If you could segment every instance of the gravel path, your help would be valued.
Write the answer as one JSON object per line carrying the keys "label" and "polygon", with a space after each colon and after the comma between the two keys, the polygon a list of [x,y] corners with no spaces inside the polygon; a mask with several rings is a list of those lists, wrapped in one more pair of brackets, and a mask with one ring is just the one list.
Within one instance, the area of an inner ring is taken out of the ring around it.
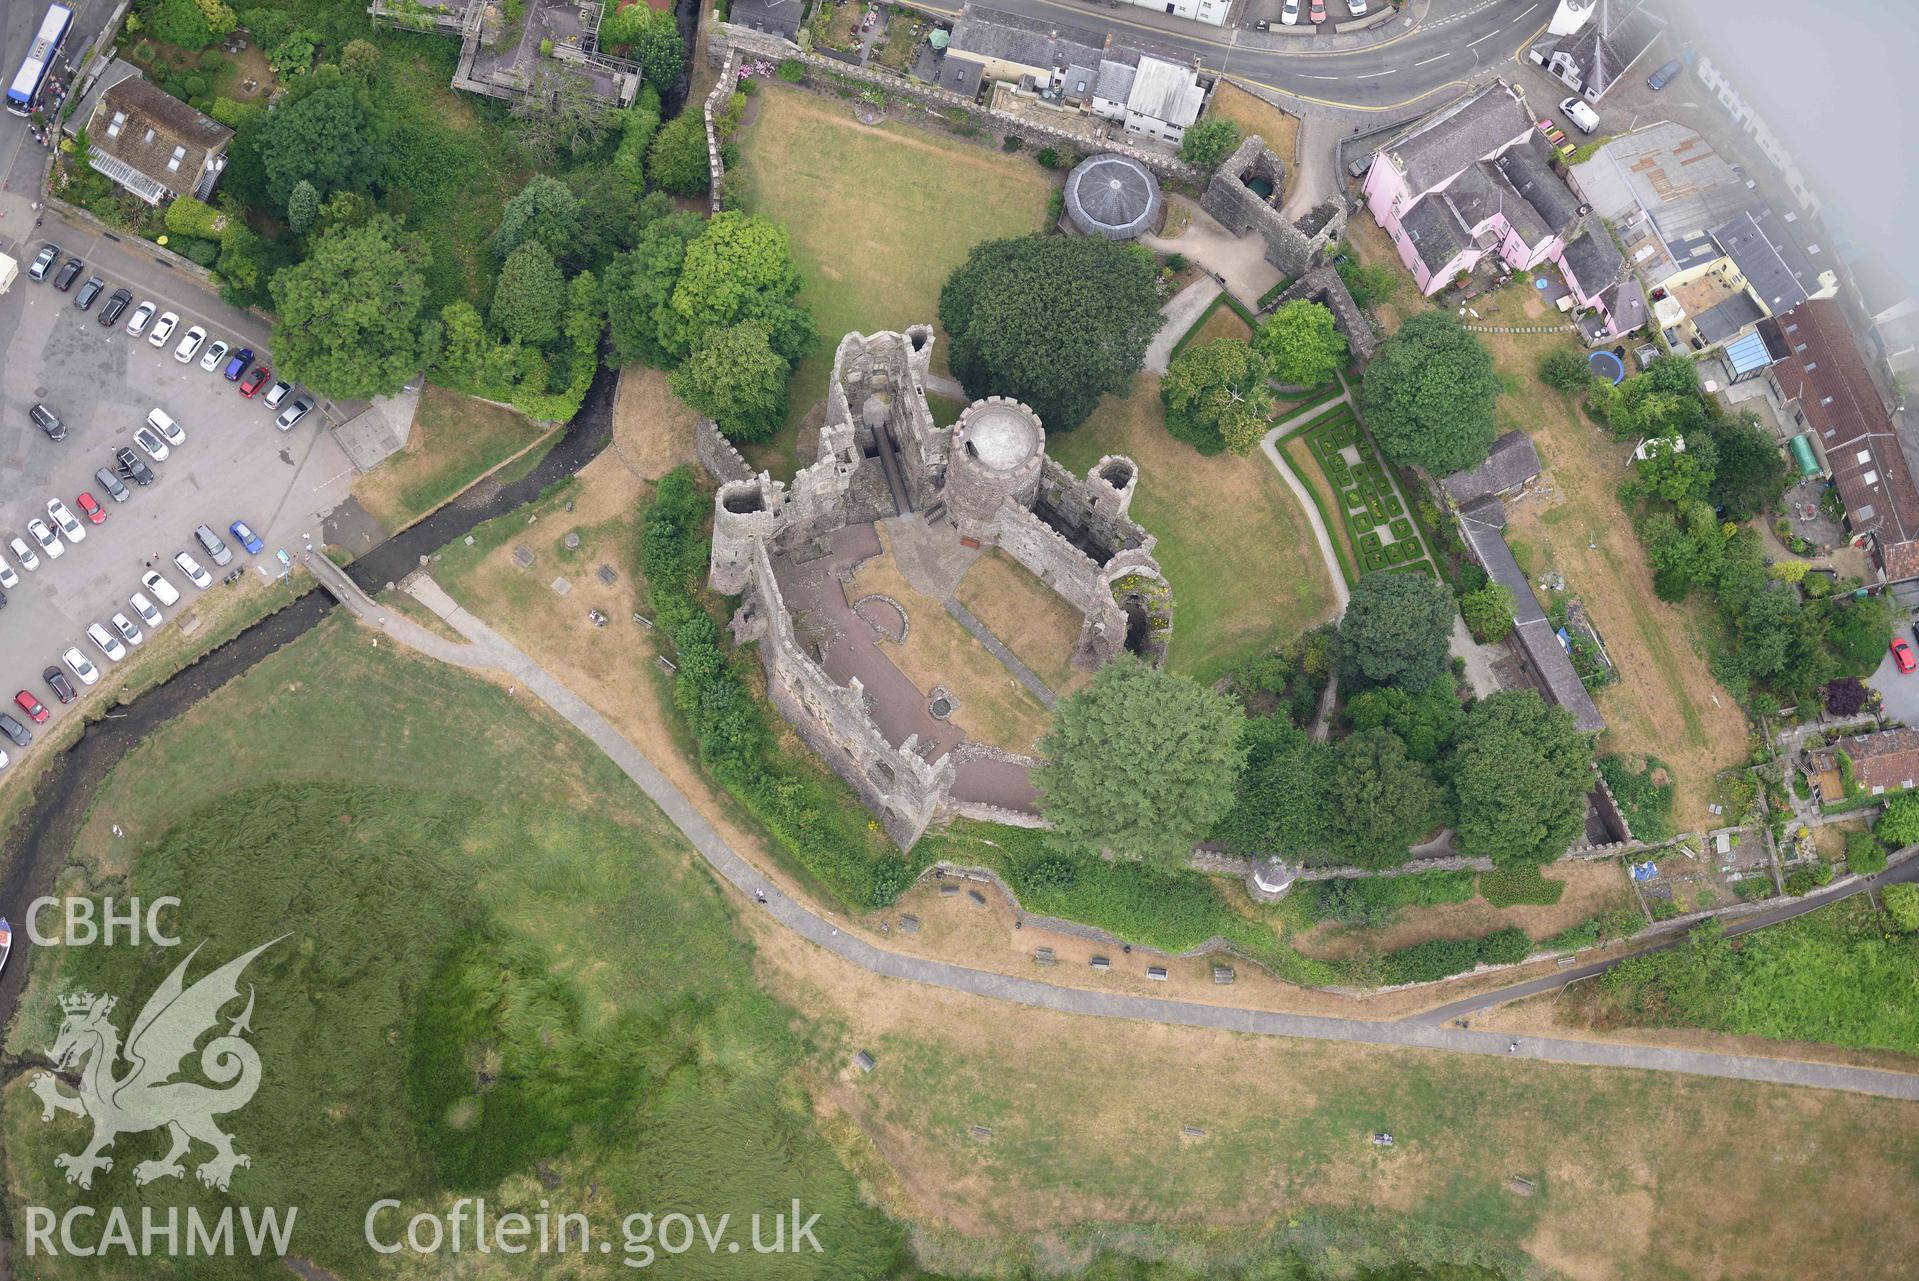
{"label": "gravel path", "polygon": [[373,602],[324,556],[305,559],[319,581],[358,617],[419,652],[465,668],[499,671],[545,702],[601,748],[662,809],[718,874],[748,896],[763,896],[765,909],[787,928],[852,963],[880,975],[1059,1012],[1106,1018],[1139,1020],[1260,1035],[1397,1046],[1610,1067],[1673,1072],[1847,1091],[1919,1101],[1919,1076],[1872,1069],[1615,1043],[1533,1038],[1513,1042],[1506,1035],[1414,1021],[1384,1022],[1289,1014],[1070,988],[889,952],[844,931],[766,882],[632,743],[583,700],[422,575],[407,586],[411,594],[469,640],[464,644],[450,641]]}
{"label": "gravel path", "polygon": [[1343,390],[1338,398],[1309,408],[1271,429],[1261,440],[1261,449],[1292,492],[1313,532],[1318,549],[1327,569],[1338,607],[1335,617],[1342,615],[1349,601],[1350,591],[1319,509],[1302,481],[1280,453],[1277,442],[1296,428],[1325,413],[1335,405],[1350,402],[1350,392]]}

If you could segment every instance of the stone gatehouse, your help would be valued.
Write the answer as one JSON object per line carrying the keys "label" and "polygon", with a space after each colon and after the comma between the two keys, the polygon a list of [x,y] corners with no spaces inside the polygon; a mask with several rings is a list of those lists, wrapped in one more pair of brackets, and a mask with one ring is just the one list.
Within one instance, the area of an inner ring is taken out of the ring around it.
{"label": "stone gatehouse", "polygon": [[980,815],[987,806],[954,795],[956,752],[915,732],[900,737],[901,718],[873,705],[874,696],[858,678],[836,683],[822,666],[820,646],[797,631],[781,586],[782,573],[845,551],[849,527],[904,520],[921,543],[962,556],[997,547],[1081,615],[1071,663],[1090,671],[1125,651],[1163,662],[1173,620],[1170,588],[1153,554],[1156,539],[1129,516],[1139,470],[1126,456],[1105,456],[1080,478],[1046,456],[1044,425],[1027,405],[999,397],[973,402],[950,427],[936,426],[925,394],[934,337],[929,325],[904,331],[846,335],[835,353],[815,459],[788,484],[750,470],[710,421],[699,424],[699,456],[718,481],[708,583],[716,592],[742,598],[732,626],[737,641],[759,640],[771,699],[802,737],[852,784],[902,847],[909,847],[941,812]]}

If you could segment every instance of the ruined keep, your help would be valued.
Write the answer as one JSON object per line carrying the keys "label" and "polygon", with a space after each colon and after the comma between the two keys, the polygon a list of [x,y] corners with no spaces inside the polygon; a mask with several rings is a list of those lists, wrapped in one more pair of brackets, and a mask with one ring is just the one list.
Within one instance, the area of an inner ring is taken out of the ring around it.
{"label": "ruined keep", "polygon": [[828,552],[834,533],[848,526],[911,515],[969,548],[999,547],[1083,616],[1072,662],[1089,671],[1127,650],[1155,663],[1163,661],[1171,631],[1171,591],[1152,553],[1156,540],[1128,514],[1139,473],[1132,459],[1109,454],[1079,478],[1046,456],[1044,426],[1029,406],[997,396],[974,402],[951,427],[936,426],[924,392],[934,338],[930,325],[899,332],[846,335],[836,350],[815,459],[787,484],[750,470],[710,421],[699,424],[700,461],[718,481],[708,581],[714,591],[743,598],[731,626],[737,641],[758,640],[772,701],[800,735],[852,784],[902,847],[909,847],[940,812],[951,808],[952,760],[927,761],[914,737],[890,745],[875,723],[859,681],[837,685],[796,633],[774,569],[779,557],[805,563]]}
{"label": "ruined keep", "polygon": [[1284,189],[1285,165],[1258,135],[1249,135],[1215,171],[1200,201],[1205,212],[1236,235],[1257,235],[1265,242],[1265,259],[1287,277],[1297,277],[1326,260],[1328,248],[1342,234],[1346,217],[1345,205],[1335,202],[1317,207],[1292,223],[1280,214],[1280,196]]}

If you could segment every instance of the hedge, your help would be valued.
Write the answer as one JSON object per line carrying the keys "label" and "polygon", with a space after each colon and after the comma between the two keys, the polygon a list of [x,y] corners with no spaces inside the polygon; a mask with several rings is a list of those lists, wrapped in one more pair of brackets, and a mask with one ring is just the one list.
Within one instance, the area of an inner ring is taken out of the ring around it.
{"label": "hedge", "polygon": [[1303,896],[1313,919],[1357,923],[1383,923],[1384,918],[1403,907],[1464,903],[1474,896],[1474,874],[1468,870],[1439,870],[1387,876],[1343,877],[1308,883],[1310,893]]}
{"label": "hedge", "polygon": [[1381,956],[1381,983],[1386,986],[1436,981],[1466,972],[1481,964],[1493,965],[1516,964],[1534,952],[1534,945],[1525,931],[1516,927],[1509,927],[1477,939],[1435,939]]}
{"label": "hedge", "polygon": [[1565,882],[1543,878],[1539,865],[1525,864],[1481,873],[1479,877],[1479,893],[1488,903],[1496,907],[1508,907],[1522,904],[1548,906],[1559,902],[1565,888]]}

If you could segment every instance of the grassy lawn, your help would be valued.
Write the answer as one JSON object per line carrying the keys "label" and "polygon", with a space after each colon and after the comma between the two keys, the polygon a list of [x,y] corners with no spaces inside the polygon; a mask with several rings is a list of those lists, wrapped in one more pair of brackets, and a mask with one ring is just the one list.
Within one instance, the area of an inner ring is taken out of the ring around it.
{"label": "grassy lawn", "polygon": [[[805,286],[799,300],[811,309],[821,338],[821,346],[794,370],[787,427],[774,441],[744,450],[753,464],[789,479],[795,470],[794,441],[802,417],[824,396],[834,348],[847,331],[872,332],[936,320],[938,290],[975,243],[1040,230],[1055,179],[1025,155],[1010,156],[939,138],[894,122],[870,129],[853,118],[850,105],[762,82],[751,124],[740,136],[741,164],[728,172],[746,209],[786,225]],[[934,347],[934,370],[945,371],[945,348]]]}
{"label": "grassy lawn", "polygon": [[969,569],[955,592],[955,597],[1057,694],[1066,694],[1091,679],[1088,674],[1074,670],[1070,662],[1083,621],[1079,613],[1001,550],[992,549]]}
{"label": "grassy lawn", "polygon": [[1169,666],[1210,683],[1241,661],[1302,632],[1331,615],[1334,605],[1330,582],[1299,504],[1263,455],[1205,457],[1170,436],[1164,428],[1157,379],[1141,375],[1128,398],[1107,398],[1087,422],[1070,433],[1048,435],[1048,452],[1070,470],[1081,475],[1105,453],[1126,454],[1139,463],[1141,474],[1131,513],[1158,541],[1156,554],[1173,588],[1175,612]]}
{"label": "grassy lawn", "polygon": [[425,516],[503,462],[540,441],[549,431],[516,412],[429,384],[423,390],[407,447],[355,482],[354,497],[390,531],[398,531]]}
{"label": "grassy lawn", "polygon": [[1246,341],[1253,336],[1253,329],[1234,306],[1225,305],[1232,295],[1222,293],[1187,333],[1181,337],[1174,350],[1174,356],[1190,347],[1224,339]]}
{"label": "grassy lawn", "polygon": [[[789,1078],[808,1054],[794,1014],[761,993],[722,896],[654,806],[586,740],[503,688],[395,649],[338,615],[143,742],[101,787],[68,876],[117,894],[178,894],[180,934],[207,949],[192,975],[281,935],[247,972],[263,1081],[253,1103],[223,1120],[253,1164],[234,1175],[237,1204],[299,1206],[295,1250],[339,1276],[368,1275],[376,1265],[361,1232],[373,1196],[400,1197],[404,1218],[465,1191],[528,1207],[540,1196],[595,1216],[595,1234],[618,1238],[617,1206],[703,1203],[739,1216],[799,1197],[836,1225],[822,1255],[788,1256],[786,1275],[874,1275],[897,1246],[897,1232],[868,1207],[816,1131]],[[10,1046],[35,1053],[52,1041],[59,992],[77,987],[142,999],[180,958],[143,948],[40,949]],[[16,1077],[3,1099],[14,1215],[24,1203],[64,1206],[75,1201],[51,1158],[84,1142],[84,1120],[41,1123],[39,1103]],[[134,1165],[163,1151],[163,1135],[122,1135],[91,1197],[127,1205],[221,1205],[189,1175],[134,1191]],[[63,1261],[38,1264],[40,1276],[151,1275],[144,1261],[102,1270]],[[195,1261],[194,1277],[266,1276],[251,1260]]]}
{"label": "grassy lawn", "polygon": [[1338,404],[1295,433],[1302,441],[1322,482],[1313,487],[1322,497],[1331,491],[1331,511],[1321,510],[1335,519],[1351,554],[1351,563],[1359,566],[1361,573],[1431,565],[1403,496],[1348,404]]}

